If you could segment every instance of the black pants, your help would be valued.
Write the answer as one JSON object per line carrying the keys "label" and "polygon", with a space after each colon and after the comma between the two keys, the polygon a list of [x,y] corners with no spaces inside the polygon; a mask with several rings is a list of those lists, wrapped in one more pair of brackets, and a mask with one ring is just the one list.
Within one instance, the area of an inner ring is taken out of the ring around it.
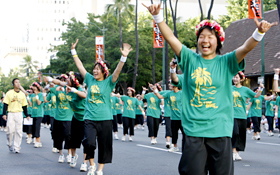
{"label": "black pants", "polygon": [[237,151],[244,151],[246,146],[246,133],[247,119],[234,119],[234,125],[232,139],[232,148],[236,148]]}
{"label": "black pants", "polygon": [[4,115],[0,115],[0,121],[1,125],[0,126],[6,127],[6,123],[7,121],[2,118],[3,116]]}
{"label": "black pants", "polygon": [[23,125],[23,132],[26,132],[26,134],[32,134],[32,125]]}
{"label": "black pants", "polygon": [[33,122],[32,131],[32,135],[33,139],[34,137],[39,138],[40,136],[41,124],[43,117],[33,117]]}
{"label": "black pants", "polygon": [[134,131],[135,119],[127,117],[124,117],[123,115],[123,133],[124,135],[128,134],[128,128],[129,130],[129,135],[134,135]]}
{"label": "black pants", "polygon": [[135,124],[138,124],[143,125],[144,123],[144,118],[142,114],[137,114],[136,116],[136,120]]}
{"label": "black pants", "polygon": [[275,117],[271,116],[266,116],[269,128],[269,131],[273,131],[273,121],[274,119],[273,118]]}
{"label": "black pants", "polygon": [[113,121],[112,119],[113,128],[113,132],[118,132],[118,120],[117,115],[113,115]]}
{"label": "black pants", "polygon": [[260,120],[261,122],[261,117],[251,117],[253,123],[254,129],[255,134],[256,132],[260,132],[261,131],[260,128],[260,122],[261,124]]}
{"label": "black pants", "polygon": [[65,149],[70,149],[71,133],[71,121],[61,121],[54,119],[53,136],[54,143],[54,147],[58,149],[58,150],[62,150],[63,141],[65,141],[64,148]]}
{"label": "black pants", "polygon": [[165,139],[167,136],[172,137],[171,122],[170,117],[164,117],[165,123]]}
{"label": "black pants", "polygon": [[94,158],[96,146],[96,139],[98,143],[98,163],[103,163],[101,164],[107,163],[111,163],[112,161],[113,148],[112,133],[112,120],[100,121],[85,120],[84,122],[85,136],[83,141],[84,151],[86,155],[86,160],[93,158]]}
{"label": "black pants", "polygon": [[[172,136],[172,144],[177,144],[178,136],[178,129],[179,131],[179,128],[184,136],[184,133],[183,128],[181,124],[181,120],[171,120],[171,124]],[[183,141],[182,144],[184,143]],[[184,137],[183,138],[184,140]],[[183,146],[182,147],[183,149]]]}
{"label": "black pants", "polygon": [[44,115],[44,117],[42,121],[42,123],[46,124],[50,124],[50,116],[48,115]]}
{"label": "black pants", "polygon": [[251,117],[250,117],[248,118],[247,119],[247,128],[251,128]]}
{"label": "black pants", "polygon": [[159,118],[155,118],[150,116],[147,116],[147,123],[149,132],[148,137],[157,137],[159,126],[160,119]]}
{"label": "black pants", "polygon": [[117,114],[118,124],[122,124],[122,114]]}
{"label": "black pants", "polygon": [[206,175],[209,170],[209,175],[233,175],[234,173],[233,160],[232,153],[231,138],[229,137],[212,138],[192,137],[184,135],[185,139],[184,140],[185,144],[182,155],[179,165],[179,173],[182,175]]}
{"label": "black pants", "polygon": [[54,117],[51,117],[50,115],[50,125],[51,137],[53,140],[53,129],[54,121]]}
{"label": "black pants", "polygon": [[82,141],[84,138],[84,121],[80,121],[78,120],[74,117],[72,118],[71,127],[71,135],[70,148],[80,148]]}

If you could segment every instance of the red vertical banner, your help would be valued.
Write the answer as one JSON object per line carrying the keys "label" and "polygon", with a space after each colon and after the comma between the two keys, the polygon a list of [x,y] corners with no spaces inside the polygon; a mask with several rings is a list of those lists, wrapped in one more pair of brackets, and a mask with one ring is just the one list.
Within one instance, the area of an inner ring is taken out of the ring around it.
{"label": "red vertical banner", "polygon": [[153,20],[153,48],[163,48],[164,44],[164,40],[162,35],[157,24],[156,25],[155,20]]}
{"label": "red vertical banner", "polygon": [[40,85],[42,82],[42,75],[41,77],[42,74],[39,70],[38,74],[39,80]]}
{"label": "red vertical banner", "polygon": [[96,36],[95,40],[96,46],[96,60],[100,59],[103,60],[103,36]]}
{"label": "red vertical banner", "polygon": [[248,15],[249,17],[247,18],[251,19],[256,18],[262,19],[262,13],[261,4],[261,0],[248,0]]}

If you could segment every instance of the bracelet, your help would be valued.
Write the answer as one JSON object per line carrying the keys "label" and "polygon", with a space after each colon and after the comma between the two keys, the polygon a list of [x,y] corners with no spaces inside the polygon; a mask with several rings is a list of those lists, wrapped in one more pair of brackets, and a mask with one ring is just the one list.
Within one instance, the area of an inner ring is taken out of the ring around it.
{"label": "bracelet", "polygon": [[170,66],[170,73],[176,73],[176,66],[173,70]]}
{"label": "bracelet", "polygon": [[127,58],[127,57],[122,56],[120,60],[122,62],[126,62]]}
{"label": "bracelet", "polygon": [[261,41],[265,34],[266,33],[262,33],[258,31],[258,28],[256,28],[256,29],[252,35],[252,36],[255,40],[259,42],[260,41]]}
{"label": "bracelet", "polygon": [[259,87],[259,91],[262,92],[264,88]]}
{"label": "bracelet", "polygon": [[72,48],[71,53],[73,56],[76,55],[77,55],[77,53],[75,49],[73,49]]}
{"label": "bracelet", "polygon": [[163,15],[160,13],[156,15],[153,15],[153,19],[155,20],[155,23],[159,23],[163,21],[164,21]]}
{"label": "bracelet", "polygon": [[279,75],[278,74],[274,74],[274,80],[279,80]]}
{"label": "bracelet", "polygon": [[143,95],[147,92],[143,90],[142,93]]}
{"label": "bracelet", "polygon": [[37,95],[35,97],[37,101],[39,98],[39,96]]}
{"label": "bracelet", "polygon": [[156,89],[155,88],[154,93],[158,93],[158,89]]}
{"label": "bracelet", "polygon": [[79,56],[76,54],[72,56],[75,58]]}

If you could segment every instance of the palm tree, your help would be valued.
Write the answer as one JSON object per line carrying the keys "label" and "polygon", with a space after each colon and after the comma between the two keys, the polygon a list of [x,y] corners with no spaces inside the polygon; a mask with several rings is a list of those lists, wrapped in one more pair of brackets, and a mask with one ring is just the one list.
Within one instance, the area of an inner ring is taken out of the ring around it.
{"label": "palm tree", "polygon": [[138,64],[139,50],[138,34],[138,29],[137,27],[138,21],[137,17],[138,18],[137,12],[138,14],[138,0],[136,0],[135,13],[135,30],[136,46],[136,54],[135,63],[135,67],[133,77],[133,82],[132,86],[135,90],[136,79],[137,73]]}
{"label": "palm tree", "polygon": [[115,3],[113,4],[108,4],[106,5],[107,13],[107,17],[112,16],[114,16],[119,23],[120,41],[120,48],[122,48],[122,37],[121,20],[121,14],[124,13],[128,14],[131,19],[133,16],[133,10],[134,6],[129,4],[130,0],[114,0]]}
{"label": "palm tree", "polygon": [[32,61],[32,59],[30,55],[28,55],[22,59],[25,60],[21,62],[23,63],[19,66],[23,69],[28,69],[30,73],[31,72],[33,73],[36,72],[37,72],[38,65],[36,65],[40,63],[37,61]]}
{"label": "palm tree", "polygon": [[[210,72],[206,71],[207,68],[203,68],[203,69],[199,67],[197,67],[199,68],[195,70],[194,73],[191,74],[192,78],[196,78],[195,85],[196,83],[196,88],[194,97],[191,101],[191,105],[196,107],[200,107],[204,104],[200,101],[200,85],[201,87],[204,83],[205,87],[208,81],[211,87],[212,81],[212,80],[210,76],[211,75]],[[193,103],[196,97],[198,98],[198,103],[200,104],[195,104]]]}
{"label": "palm tree", "polygon": [[233,96],[234,98],[233,103],[234,101],[234,106],[232,107],[242,107],[242,104],[241,106],[239,98],[241,98],[241,96],[239,92],[237,91],[233,91]]}

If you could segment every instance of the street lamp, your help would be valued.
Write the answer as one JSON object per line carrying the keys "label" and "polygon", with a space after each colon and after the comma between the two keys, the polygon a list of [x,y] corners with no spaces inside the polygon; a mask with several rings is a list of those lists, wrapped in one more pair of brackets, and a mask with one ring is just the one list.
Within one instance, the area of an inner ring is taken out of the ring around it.
{"label": "street lamp", "polygon": [[87,22],[85,27],[83,28],[87,30],[88,29],[87,24],[92,24],[97,27],[101,32],[102,30],[103,36],[103,49],[104,55],[103,53],[103,58],[105,61],[105,31],[107,31],[107,27],[106,29],[104,25],[103,28],[104,29],[102,29],[96,25],[96,24],[91,22]]}

